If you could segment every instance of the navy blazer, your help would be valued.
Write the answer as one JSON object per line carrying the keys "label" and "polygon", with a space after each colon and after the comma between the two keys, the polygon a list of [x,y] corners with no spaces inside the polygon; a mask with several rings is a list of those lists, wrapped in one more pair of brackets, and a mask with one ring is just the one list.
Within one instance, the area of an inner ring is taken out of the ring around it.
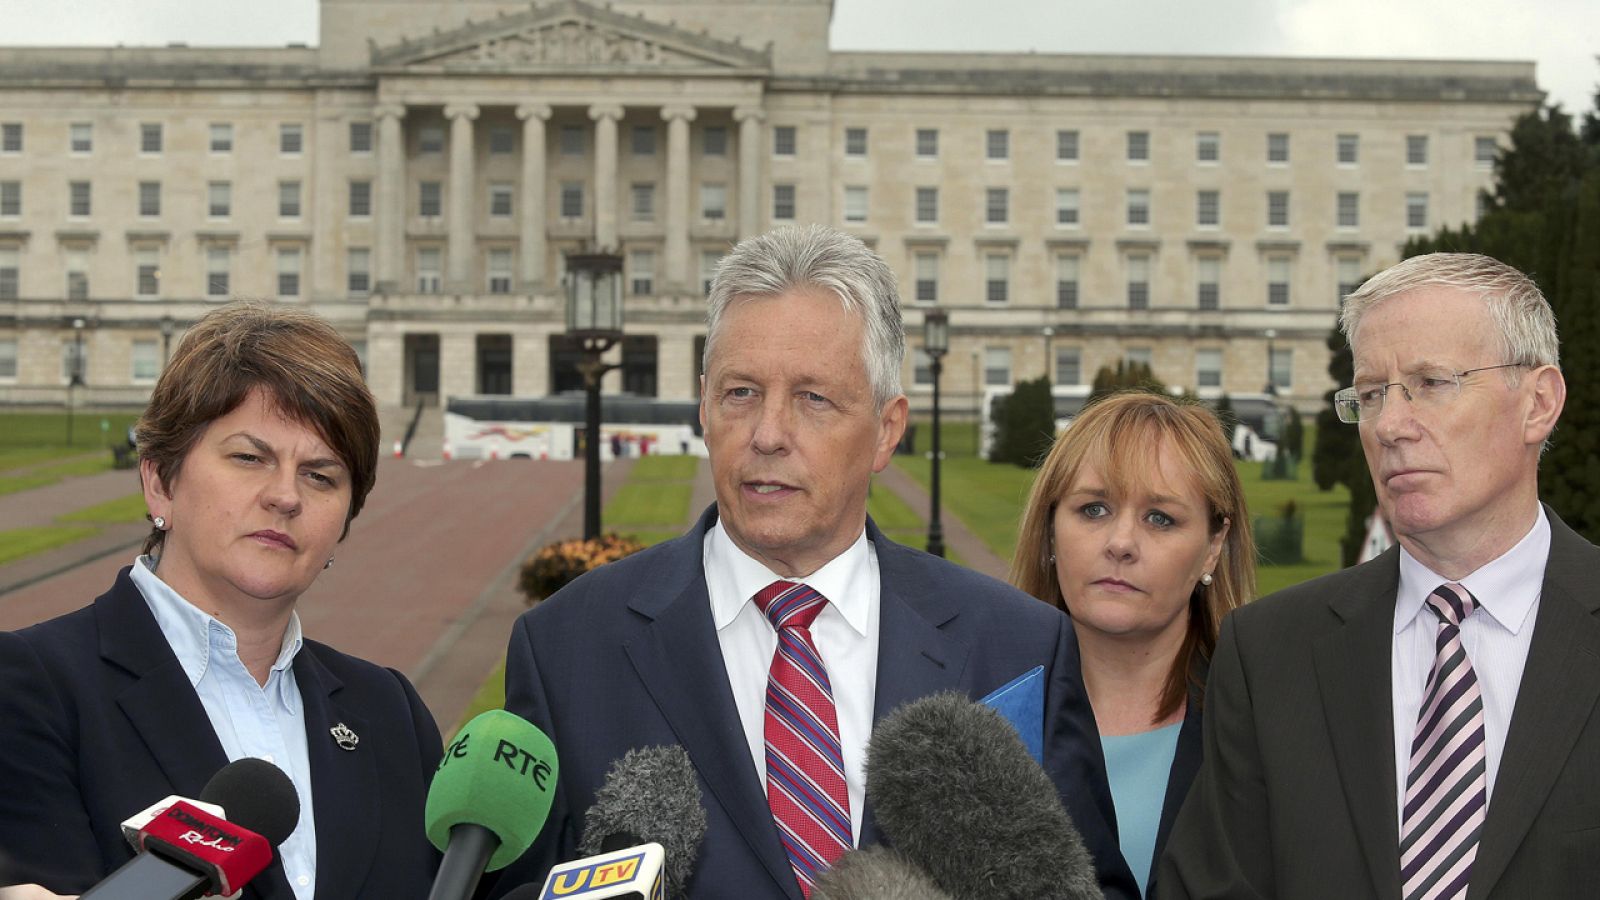
{"label": "navy blazer", "polygon": [[[125,567],[110,590],[88,607],[14,633],[0,633],[0,884],[37,882],[57,892],[77,893],[96,883],[133,856],[120,831],[121,820],[170,794],[197,798],[211,776],[228,761],[199,699]],[[317,836],[317,900],[426,898],[439,857],[423,833],[424,799],[442,749],[432,717],[404,676],[306,639],[293,665],[304,706]],[[276,860],[245,889],[245,900],[294,900],[280,862]],[[328,731],[341,721],[360,738],[355,750],[340,750]]]}
{"label": "navy blazer", "polygon": [[[778,836],[738,715],[713,623],[702,562],[703,538],[717,518],[714,505],[687,535],[588,573],[520,618],[511,636],[506,673],[506,707],[544,729],[558,748],[559,786],[549,818],[533,847],[502,874],[492,894],[496,897],[522,883],[540,884],[553,864],[575,857],[583,818],[612,763],[632,748],[678,744],[685,748],[697,771],[709,826],[687,889],[696,900],[803,897]],[[1038,664],[1046,670],[1045,767],[1084,838],[1109,897],[1137,897],[1135,883],[1117,848],[1110,797],[1097,732],[1082,684],[1075,635],[1065,614],[1000,582],[888,540],[868,521],[881,575],[880,628],[874,720],[926,694],[954,690],[979,698]],[[881,843],[868,796],[864,813],[860,845]]]}
{"label": "navy blazer", "polygon": [[[1154,898],[1160,861],[1173,824],[1186,798],[1200,766],[1203,754],[1202,735],[1202,707],[1200,694],[1192,688],[1185,706],[1185,716],[1180,728],[1173,760],[1169,769],[1169,775],[1158,825],[1147,882],[1146,896]],[[1204,684],[1208,666],[1202,659],[1195,667],[1198,682]]]}

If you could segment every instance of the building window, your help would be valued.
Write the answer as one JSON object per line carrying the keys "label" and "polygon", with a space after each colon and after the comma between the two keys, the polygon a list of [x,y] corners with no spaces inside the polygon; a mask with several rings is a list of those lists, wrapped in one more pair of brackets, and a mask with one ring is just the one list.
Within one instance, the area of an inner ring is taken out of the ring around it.
{"label": "building window", "polygon": [[233,146],[233,127],[231,123],[210,123],[209,128],[209,151],[214,154],[227,154],[232,152]]}
{"label": "building window", "polygon": [[445,129],[440,125],[423,125],[417,129],[417,155],[439,155],[444,152],[445,142]]}
{"label": "building window", "polygon": [[1406,135],[1406,162],[1408,166],[1422,167],[1428,165],[1428,135]]}
{"label": "building window", "polygon": [[1011,385],[1011,351],[1009,347],[991,347],[984,347],[984,382],[985,386],[1004,387]]}
{"label": "building window", "polygon": [[69,124],[69,149],[72,154],[90,154],[93,149],[93,127],[91,123],[79,122]]}
{"label": "building window", "polygon": [[417,250],[417,291],[423,294],[440,294],[442,283],[442,253],[439,247],[422,247]]}
{"label": "building window", "polygon": [[487,289],[490,294],[502,295],[511,293],[513,280],[512,272],[513,264],[513,256],[511,248],[489,248],[487,255]]}
{"label": "building window", "polygon": [[1009,189],[1002,187],[992,187],[986,189],[985,212],[985,220],[988,225],[1004,224],[1008,221],[1009,213]]}
{"label": "building window", "polygon": [[919,224],[935,224],[938,220],[938,187],[916,187],[915,192],[915,221]]}
{"label": "building window", "polygon": [[792,157],[796,155],[797,137],[797,131],[796,126],[788,125],[779,125],[773,127],[773,155],[784,157]]}
{"label": "building window", "polygon": [[1220,133],[1212,131],[1203,131],[1196,134],[1196,160],[1200,163],[1217,163],[1220,159]]}
{"label": "building window", "polygon": [[208,217],[215,219],[224,219],[231,216],[231,182],[223,181],[214,181],[207,184],[207,207]]}
{"label": "building window", "polygon": [[914,273],[914,298],[917,303],[936,303],[939,299],[939,254],[932,252],[922,251],[915,254],[913,259]]}
{"label": "building window", "polygon": [[513,200],[514,188],[511,183],[503,182],[497,182],[489,184],[489,214],[491,218],[510,218],[513,214]]}
{"label": "building window", "polygon": [[1273,347],[1269,363],[1270,368],[1269,383],[1273,387],[1283,389],[1293,389],[1293,349]]}
{"label": "building window", "polygon": [[151,339],[137,339],[131,342],[130,355],[130,381],[135,384],[151,384],[155,382],[159,373],[159,362],[158,341]]}
{"label": "building window", "polygon": [[490,155],[497,156],[512,155],[516,150],[516,138],[514,130],[510,126],[496,125],[488,128],[488,150]]}
{"label": "building window", "polygon": [[1080,281],[1081,257],[1075,253],[1057,254],[1055,288],[1057,309],[1077,309],[1080,301]]}
{"label": "building window", "polygon": [[1006,304],[1009,300],[1009,285],[1011,258],[1007,253],[989,253],[984,256],[985,272],[985,301],[990,304]]}
{"label": "building window", "polygon": [[915,156],[920,159],[933,159],[938,157],[939,135],[939,130],[931,128],[916,129],[915,136]]}
{"label": "building window", "polygon": [[1267,258],[1267,302],[1269,306],[1287,306],[1291,298],[1291,265],[1288,257],[1276,256]]}
{"label": "building window", "polygon": [[0,246],[0,300],[17,300],[19,296],[20,271],[19,266],[20,253],[17,248]]}
{"label": "building window", "polygon": [[157,181],[141,181],[138,185],[138,212],[141,217],[149,218],[161,216],[161,183]]}
{"label": "building window", "polygon": [[9,154],[20,154],[24,146],[24,131],[22,123],[14,122],[0,123],[0,153]]}
{"label": "building window", "polygon": [[17,376],[18,364],[17,366],[18,345],[16,339],[10,338],[0,339],[0,380],[9,381],[14,381]]}
{"label": "building window", "polygon": [[367,295],[371,289],[371,250],[365,247],[352,247],[347,250],[347,292],[355,296]]}
{"label": "building window", "polygon": [[655,254],[652,250],[633,250],[628,257],[630,291],[634,296],[653,295]]}
{"label": "building window", "polygon": [[1428,225],[1428,194],[1424,192],[1407,192],[1406,197],[1406,227],[1410,230],[1425,230]]}
{"label": "building window", "polygon": [[349,152],[353,154],[370,154],[373,149],[373,123],[369,121],[351,121],[349,125]]}
{"label": "building window", "polygon": [[1196,261],[1196,297],[1198,310],[1219,310],[1220,304],[1221,258],[1213,256],[1201,256]]}
{"label": "building window", "polygon": [[1359,135],[1352,133],[1341,133],[1336,136],[1336,159],[1338,164],[1348,166],[1356,165],[1359,160]]}
{"label": "building window", "polygon": [[22,209],[22,186],[20,181],[11,180],[9,181],[0,181],[0,217],[20,217]]}
{"label": "building window", "polygon": [[1134,310],[1149,309],[1150,302],[1151,257],[1147,254],[1130,254],[1127,259],[1127,280],[1126,289],[1128,308]]}
{"label": "building window", "polygon": [[931,387],[933,383],[932,370],[931,366],[932,360],[930,355],[921,347],[912,348],[913,372],[913,385],[919,387]]}
{"label": "building window", "polygon": [[1289,191],[1269,191],[1267,195],[1267,226],[1273,228],[1288,228],[1290,215],[1289,206]]}
{"label": "building window", "polygon": [[560,216],[564,219],[580,219],[584,213],[584,182],[562,182],[560,192]]}
{"label": "building window", "polygon": [[158,154],[162,152],[163,144],[163,127],[161,123],[140,123],[140,152],[144,154]]}
{"label": "building window", "polygon": [[68,300],[88,300],[90,295],[87,251],[82,249],[72,249],[65,252],[66,276],[66,294]]}
{"label": "building window", "polygon": [[279,194],[278,213],[280,218],[291,219],[299,218],[301,214],[301,182],[297,180],[279,181]]}
{"label": "building window", "polygon": [[1222,384],[1222,350],[1214,348],[1201,348],[1196,350],[1196,388],[1220,388]]}
{"label": "building window", "polygon": [[349,182],[348,201],[348,215],[352,218],[367,218],[371,216],[372,208],[372,182],[368,180],[353,180]]}
{"label": "building window", "polygon": [[1489,194],[1485,191],[1479,190],[1475,197],[1475,220],[1481,220],[1488,212],[1490,208],[1491,198]]}
{"label": "building window", "polygon": [[303,126],[299,123],[282,123],[280,127],[279,142],[281,155],[300,155],[303,150]]}
{"label": "building window", "polygon": [[793,221],[796,215],[795,188],[794,184],[774,184],[773,189],[773,208],[772,219],[779,221]]}
{"label": "building window", "polygon": [[1056,193],[1056,225],[1075,227],[1080,224],[1080,193],[1078,188],[1057,188]]}
{"label": "building window", "polygon": [[631,130],[631,151],[634,156],[655,156],[657,140],[655,127],[647,125],[636,125]]}
{"label": "building window", "polygon": [[631,216],[633,221],[648,222],[654,219],[655,184],[651,183],[633,183],[631,187]]}
{"label": "building window", "polygon": [[702,155],[709,157],[722,157],[727,155],[728,137],[728,129],[723,126],[707,126],[702,129]]}
{"label": "building window", "polygon": [[1126,135],[1126,159],[1130,162],[1148,162],[1150,158],[1150,135],[1148,131],[1128,131]]}
{"label": "building window", "polygon": [[1491,136],[1479,136],[1474,139],[1474,162],[1479,169],[1493,169],[1498,149],[1496,138]]}
{"label": "building window", "polygon": [[560,154],[564,156],[583,156],[586,151],[586,131],[582,126],[570,125],[563,125],[559,131],[559,146]]}
{"label": "building window", "polygon": [[437,217],[441,215],[442,201],[442,182],[429,180],[419,182],[419,196],[418,215],[426,218]]}
{"label": "building window", "polygon": [[1010,155],[1009,148],[1009,131],[1004,129],[991,129],[986,131],[985,154],[986,160],[997,161],[1008,160]]}
{"label": "building window", "polygon": [[851,223],[862,223],[867,221],[868,215],[868,189],[864,186],[846,186],[844,190],[843,205],[843,213],[844,221]]}
{"label": "building window", "polygon": [[853,127],[845,129],[845,156],[858,158],[867,156],[868,134],[866,127]]}
{"label": "building window", "polygon": [[277,295],[283,298],[291,298],[300,296],[301,250],[297,247],[279,247],[277,253]]}
{"label": "building window", "polygon": [[1153,353],[1150,347],[1127,347],[1124,352],[1124,360],[1128,367],[1141,366],[1151,370],[1153,362]]}
{"label": "building window", "polygon": [[1196,197],[1196,224],[1200,227],[1214,228],[1220,226],[1220,191],[1213,189],[1198,191]]}
{"label": "building window", "polygon": [[1146,189],[1128,189],[1126,196],[1126,225],[1134,227],[1144,227],[1150,225],[1150,191]]}
{"label": "building window", "polygon": [[154,248],[139,248],[134,251],[135,273],[135,296],[144,299],[155,298],[159,293],[159,284],[160,276],[158,254]]}
{"label": "building window", "polygon": [[1336,202],[1337,206],[1336,219],[1337,228],[1345,229],[1354,229],[1359,227],[1359,193],[1354,191],[1342,191],[1337,194]]}
{"label": "building window", "polygon": [[75,339],[63,339],[61,349],[62,370],[61,374],[62,382],[69,385],[86,383],[88,368],[88,344]]}
{"label": "building window", "polygon": [[715,250],[705,250],[701,252],[700,267],[700,275],[702,286],[702,293],[709,295],[715,276],[716,270],[721,261],[723,255],[721,251]]}
{"label": "building window", "polygon": [[230,249],[223,245],[209,245],[206,250],[206,293],[209,298],[226,298],[230,292]]}
{"label": "building window", "polygon": [[69,183],[69,214],[76,218],[83,218],[92,215],[92,194],[91,181],[74,181]]}
{"label": "building window", "polygon": [[1077,385],[1082,383],[1082,373],[1081,350],[1075,347],[1057,347],[1055,351],[1054,369],[1055,383],[1059,385]]}
{"label": "building window", "polygon": [[715,182],[701,183],[700,198],[701,219],[708,221],[721,221],[727,218],[727,187],[725,183]]}
{"label": "building window", "polygon": [[1268,133],[1267,138],[1267,163],[1279,165],[1286,164],[1290,161],[1290,142],[1288,133]]}
{"label": "building window", "polygon": [[1359,258],[1351,256],[1341,256],[1336,259],[1336,301],[1338,305],[1342,306],[1346,297],[1358,289],[1362,283],[1362,264]]}
{"label": "building window", "polygon": [[1071,130],[1056,130],[1056,158],[1058,162],[1077,162],[1079,158],[1079,132],[1074,129]]}

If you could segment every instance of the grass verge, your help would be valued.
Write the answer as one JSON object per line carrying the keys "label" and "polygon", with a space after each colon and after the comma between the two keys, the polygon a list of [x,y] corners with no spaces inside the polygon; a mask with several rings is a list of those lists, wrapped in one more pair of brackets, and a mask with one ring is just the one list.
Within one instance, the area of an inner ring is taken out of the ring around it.
{"label": "grass verge", "polygon": [[57,525],[38,526],[0,531],[0,564],[5,564],[78,541],[98,533],[99,529],[92,525]]}

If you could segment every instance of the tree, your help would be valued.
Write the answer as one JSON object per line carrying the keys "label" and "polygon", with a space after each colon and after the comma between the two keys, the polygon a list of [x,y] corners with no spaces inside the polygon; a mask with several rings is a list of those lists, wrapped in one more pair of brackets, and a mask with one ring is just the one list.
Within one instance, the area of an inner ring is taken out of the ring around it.
{"label": "tree", "polygon": [[1333,396],[1337,388],[1351,384],[1353,377],[1353,360],[1351,351],[1337,325],[1329,334],[1326,344],[1330,351],[1328,373],[1337,387],[1326,394],[1324,408],[1318,413],[1313,456],[1313,478],[1321,490],[1326,491],[1341,483],[1347,487],[1351,497],[1345,533],[1341,539],[1342,563],[1346,567],[1355,563],[1364,542],[1368,519],[1378,504],[1360,443],[1357,426],[1339,421],[1333,407]]}
{"label": "tree", "polygon": [[1054,402],[1048,377],[1042,376],[1038,379],[1018,382],[1009,397],[996,403],[993,415],[996,426],[996,435],[990,456],[990,462],[1006,462],[1026,468],[1036,467],[1049,450],[1055,436]]}
{"label": "tree", "polygon": [[1119,360],[1114,368],[1102,367],[1098,370],[1093,380],[1090,394],[1086,401],[1086,405],[1091,404],[1104,395],[1131,389],[1167,393],[1166,386],[1156,378],[1148,364]]}
{"label": "tree", "polygon": [[1301,414],[1298,410],[1291,407],[1288,412],[1281,449],[1291,454],[1295,460],[1301,459],[1303,454],[1304,432],[1304,426]]}
{"label": "tree", "polygon": [[1218,399],[1214,407],[1215,413],[1222,427],[1230,447],[1232,446],[1239,422],[1231,400],[1225,392]]}

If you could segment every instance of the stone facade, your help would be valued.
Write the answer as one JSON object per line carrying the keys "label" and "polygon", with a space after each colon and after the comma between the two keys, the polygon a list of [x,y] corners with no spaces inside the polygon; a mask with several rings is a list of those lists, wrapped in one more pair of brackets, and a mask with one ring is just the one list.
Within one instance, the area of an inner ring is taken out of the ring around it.
{"label": "stone facade", "polygon": [[[1162,380],[1206,393],[1275,390],[1309,410],[1328,388],[1325,340],[1344,290],[1395,260],[1408,236],[1471,220],[1511,121],[1541,100],[1530,63],[830,52],[828,0],[672,0],[594,5],[578,0],[525,4],[323,0],[320,48],[0,49],[0,403],[62,403],[79,341],[86,365],[75,402],[139,404],[175,333],[228,296],[270,297],[310,306],[332,319],[364,354],[374,392],[386,407],[477,393],[537,396],[577,384],[563,336],[563,255],[585,247],[615,247],[626,257],[628,335],[606,387],[677,399],[695,397],[707,272],[732,242],[784,222],[826,221],[861,236],[898,272],[914,349],[925,306],[949,309],[953,334],[942,387],[951,413],[973,409],[979,389],[1049,372],[1080,384],[1122,357],[1148,360]],[[931,389],[909,358],[904,377],[916,408],[926,409]]]}

